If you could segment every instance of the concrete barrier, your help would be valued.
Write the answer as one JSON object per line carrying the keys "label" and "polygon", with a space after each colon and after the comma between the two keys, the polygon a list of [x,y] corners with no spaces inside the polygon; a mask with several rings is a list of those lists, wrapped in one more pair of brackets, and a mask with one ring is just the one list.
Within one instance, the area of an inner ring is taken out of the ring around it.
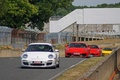
{"label": "concrete barrier", "polygon": [[21,50],[15,50],[7,49],[3,49],[1,50],[0,51],[0,57],[20,57],[21,53],[22,54]]}
{"label": "concrete barrier", "polygon": [[[117,48],[113,53],[108,56],[106,56],[106,58],[100,62],[95,66],[94,66],[89,70],[91,71],[89,71],[83,75],[83,76],[78,79],[79,80],[109,80],[110,77],[113,73],[120,65],[120,48]],[[112,80],[111,78],[110,80]]]}

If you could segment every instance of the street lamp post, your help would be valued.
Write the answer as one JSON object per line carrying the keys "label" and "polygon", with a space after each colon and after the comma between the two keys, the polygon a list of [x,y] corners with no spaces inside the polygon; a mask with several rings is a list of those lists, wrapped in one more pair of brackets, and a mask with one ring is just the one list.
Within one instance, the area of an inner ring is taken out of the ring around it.
{"label": "street lamp post", "polygon": [[76,43],[78,41],[78,37],[79,25],[77,23],[76,30]]}

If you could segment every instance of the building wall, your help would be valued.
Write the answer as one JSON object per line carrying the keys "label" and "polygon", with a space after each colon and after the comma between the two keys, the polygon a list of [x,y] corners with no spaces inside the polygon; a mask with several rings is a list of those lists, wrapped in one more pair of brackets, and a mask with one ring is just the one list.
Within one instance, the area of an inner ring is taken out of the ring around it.
{"label": "building wall", "polygon": [[84,9],[84,24],[120,24],[120,8],[93,8],[91,9]]}
{"label": "building wall", "polygon": [[113,25],[113,30],[116,32],[120,32],[120,25]]}
{"label": "building wall", "polygon": [[70,13],[64,17],[56,21],[57,20],[54,20],[50,21],[49,30],[50,33],[55,32],[59,32],[65,29],[71,25],[75,23],[76,23],[76,25],[80,24],[80,25],[84,24],[83,25],[100,24],[105,24],[105,25],[109,24],[116,25],[114,24],[120,25],[120,14],[119,16],[120,12],[120,8],[87,8],[83,9],[77,9]]}

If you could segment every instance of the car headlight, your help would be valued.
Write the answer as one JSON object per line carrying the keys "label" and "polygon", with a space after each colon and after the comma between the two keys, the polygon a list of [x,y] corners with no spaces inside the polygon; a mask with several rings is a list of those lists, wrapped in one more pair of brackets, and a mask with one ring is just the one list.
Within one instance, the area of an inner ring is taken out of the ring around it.
{"label": "car headlight", "polygon": [[51,53],[49,56],[48,54],[48,58],[51,59],[54,57]]}
{"label": "car headlight", "polygon": [[21,57],[24,58],[26,59],[28,56],[29,55],[25,54]]}

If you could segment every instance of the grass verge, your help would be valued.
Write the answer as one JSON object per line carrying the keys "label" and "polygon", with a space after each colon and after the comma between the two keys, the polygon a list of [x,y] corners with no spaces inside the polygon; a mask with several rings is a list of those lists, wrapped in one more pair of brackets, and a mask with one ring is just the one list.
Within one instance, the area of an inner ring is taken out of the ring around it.
{"label": "grass verge", "polygon": [[77,80],[79,78],[86,72],[90,69],[90,67],[94,66],[99,62],[105,58],[103,57],[91,57],[93,58],[89,58],[81,63],[81,64],[78,65],[73,67],[66,71],[62,74],[55,79],[57,80]]}
{"label": "grass verge", "polygon": [[[78,65],[73,67],[66,71],[62,74],[55,79],[57,80],[77,80],[79,78],[85,73],[90,70],[91,67],[94,66],[99,62],[105,58],[106,57],[91,57],[93,58],[89,58],[81,63],[81,64]],[[116,45],[116,44],[120,43],[120,39],[106,39],[106,40],[92,41],[85,42],[88,44],[97,44],[95,45],[105,44],[106,45],[110,43],[110,44],[114,44],[111,46],[107,46],[110,47],[115,47],[116,46],[116,47],[120,46],[120,45]],[[65,55],[64,50],[62,46],[62,49],[60,48],[61,46],[59,46],[60,52],[61,53],[60,56],[63,57],[64,57],[64,53]]]}

